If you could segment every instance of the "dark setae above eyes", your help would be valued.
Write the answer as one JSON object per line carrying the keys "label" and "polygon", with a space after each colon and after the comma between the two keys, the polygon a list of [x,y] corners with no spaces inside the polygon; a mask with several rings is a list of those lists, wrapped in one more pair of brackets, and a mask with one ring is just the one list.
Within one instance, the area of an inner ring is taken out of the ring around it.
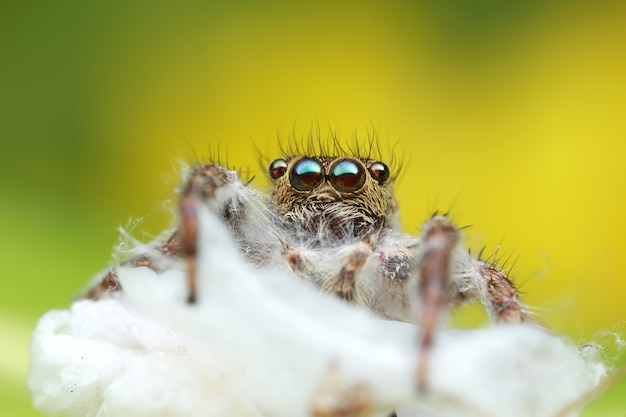
{"label": "dark setae above eyes", "polygon": [[[326,178],[337,191],[344,192],[355,192],[362,188],[365,183],[367,174],[365,168],[361,162],[351,158],[345,158],[339,159],[332,164],[327,175],[319,161],[313,158],[307,157],[298,160],[289,168],[289,163],[283,159],[277,159],[272,162],[269,167],[269,172],[272,179],[277,179],[283,176],[289,169],[289,181],[293,188],[299,191],[310,191],[318,187],[323,181]],[[388,180],[390,173],[389,168],[383,162],[373,162],[367,170],[372,178],[380,184]]]}

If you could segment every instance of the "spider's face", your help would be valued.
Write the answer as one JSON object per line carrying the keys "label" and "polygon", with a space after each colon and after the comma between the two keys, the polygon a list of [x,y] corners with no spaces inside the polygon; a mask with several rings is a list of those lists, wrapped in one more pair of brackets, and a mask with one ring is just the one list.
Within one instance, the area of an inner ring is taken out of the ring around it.
{"label": "spider's face", "polygon": [[297,156],[289,158],[274,160],[269,167],[269,172],[273,181],[271,197],[278,213],[286,223],[295,226],[308,233],[313,233],[322,239],[330,234],[339,237],[351,238],[355,237],[362,238],[374,231],[386,226],[395,210],[395,205],[389,168],[383,162],[352,157]]}

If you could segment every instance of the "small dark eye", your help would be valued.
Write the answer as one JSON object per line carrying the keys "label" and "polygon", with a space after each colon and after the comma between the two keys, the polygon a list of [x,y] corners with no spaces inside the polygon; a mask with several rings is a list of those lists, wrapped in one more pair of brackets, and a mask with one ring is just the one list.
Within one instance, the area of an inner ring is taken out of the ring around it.
{"label": "small dark eye", "polygon": [[295,189],[301,191],[309,191],[314,189],[322,182],[323,178],[322,168],[319,162],[310,158],[304,158],[295,163],[290,173],[290,182]]}
{"label": "small dark eye", "polygon": [[365,182],[365,172],[361,164],[355,161],[348,159],[343,159],[333,164],[330,170],[330,180],[335,189],[341,192],[354,192],[361,188]]}
{"label": "small dark eye", "polygon": [[387,181],[390,175],[390,171],[388,167],[384,163],[380,162],[375,162],[369,167],[369,171],[373,179],[375,179],[380,185]]}
{"label": "small dark eye", "polygon": [[277,179],[284,175],[286,171],[288,166],[287,162],[283,159],[277,159],[272,162],[269,167],[269,172],[272,179]]}

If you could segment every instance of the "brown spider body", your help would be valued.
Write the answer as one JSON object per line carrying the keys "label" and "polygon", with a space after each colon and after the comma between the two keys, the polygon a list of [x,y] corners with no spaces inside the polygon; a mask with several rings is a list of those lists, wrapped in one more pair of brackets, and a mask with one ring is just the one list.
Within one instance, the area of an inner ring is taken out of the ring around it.
{"label": "brown spider body", "polygon": [[[351,303],[367,308],[387,318],[418,323],[420,327],[420,354],[416,372],[418,386],[425,389],[428,375],[428,358],[442,313],[472,299],[479,298],[495,321],[522,322],[526,317],[515,287],[505,274],[493,264],[471,257],[461,246],[460,232],[447,216],[435,215],[424,224],[420,238],[408,235],[399,230],[392,174],[384,163],[366,157],[298,155],[274,160],[268,170],[273,183],[268,197],[242,182],[236,172],[215,164],[202,165],[191,170],[182,188],[179,203],[179,225],[168,241],[154,244],[154,254],[148,253],[128,261],[131,265],[161,269],[155,258],[184,259],[188,275],[190,304],[196,302],[196,249],[198,237],[198,207],[207,206],[221,217],[229,228],[245,259],[253,266],[289,271],[296,278]],[[123,289],[115,279],[115,266],[98,278],[84,296],[88,298],[99,298]]]}

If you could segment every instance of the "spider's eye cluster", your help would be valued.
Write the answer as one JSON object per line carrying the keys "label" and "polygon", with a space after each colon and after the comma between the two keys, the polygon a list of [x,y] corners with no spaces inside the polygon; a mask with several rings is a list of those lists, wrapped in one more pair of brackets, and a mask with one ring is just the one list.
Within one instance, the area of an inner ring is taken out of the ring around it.
{"label": "spider's eye cluster", "polygon": [[296,161],[290,168],[288,162],[284,159],[274,160],[269,167],[269,172],[272,179],[277,179],[289,172],[289,181],[292,187],[299,191],[310,191],[316,188],[326,179],[338,192],[355,192],[362,188],[366,182],[367,172],[379,185],[387,181],[390,175],[389,167],[381,162],[373,162],[366,171],[361,161],[350,158],[337,159],[330,167],[327,174],[321,163],[313,158],[305,157]]}

